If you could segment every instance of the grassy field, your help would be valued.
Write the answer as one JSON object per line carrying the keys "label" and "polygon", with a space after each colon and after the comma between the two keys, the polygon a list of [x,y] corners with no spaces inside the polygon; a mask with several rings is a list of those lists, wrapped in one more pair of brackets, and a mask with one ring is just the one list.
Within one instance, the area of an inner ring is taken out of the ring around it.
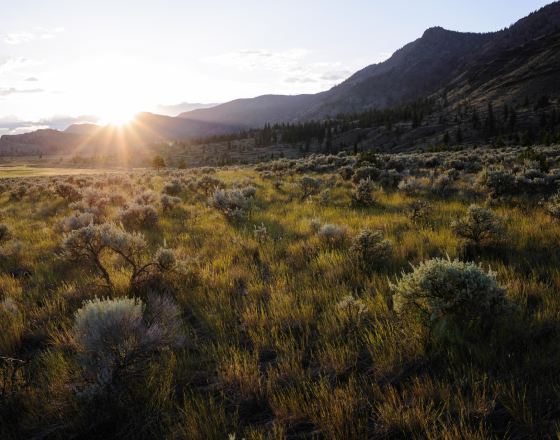
{"label": "grassy field", "polygon": [[[508,149],[393,156],[316,156],[300,160],[282,160],[249,167],[127,172],[99,175],[52,176],[49,168],[1,186],[0,317],[3,327],[0,338],[0,438],[68,438],[273,439],[296,438],[356,439],[369,438],[556,438],[560,432],[559,268],[560,225],[553,214],[558,148],[535,150]],[[444,269],[455,259],[477,263],[476,270],[461,267],[448,278],[443,269],[414,289],[403,281],[406,275],[423,273],[419,265],[434,259]],[[415,309],[402,307],[402,293],[413,296],[425,291],[444,300],[426,321]],[[489,294],[497,294],[500,302],[487,305]],[[463,272],[475,271],[462,281]]]}
{"label": "grassy field", "polygon": [[48,176],[82,175],[97,174],[101,174],[107,172],[107,170],[99,169],[72,168],[64,167],[47,167],[23,165],[0,165],[0,178],[13,177],[25,177]]}

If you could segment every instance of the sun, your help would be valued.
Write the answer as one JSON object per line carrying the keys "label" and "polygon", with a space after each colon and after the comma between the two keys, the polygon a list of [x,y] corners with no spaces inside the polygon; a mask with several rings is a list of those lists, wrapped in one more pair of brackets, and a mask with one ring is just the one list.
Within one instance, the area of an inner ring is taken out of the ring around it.
{"label": "sun", "polygon": [[135,117],[137,111],[127,108],[123,108],[116,107],[103,112],[101,116],[101,122],[106,125],[122,126],[127,124],[131,122]]}

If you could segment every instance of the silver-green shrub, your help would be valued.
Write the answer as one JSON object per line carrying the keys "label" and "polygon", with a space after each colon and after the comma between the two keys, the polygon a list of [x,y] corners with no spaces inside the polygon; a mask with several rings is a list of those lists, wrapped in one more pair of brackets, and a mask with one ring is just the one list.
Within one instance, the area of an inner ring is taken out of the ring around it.
{"label": "silver-green shrub", "polygon": [[406,274],[395,284],[391,285],[394,307],[397,312],[403,314],[409,314],[418,319],[428,327],[445,331],[453,328],[459,330],[474,327],[484,328],[491,324],[497,317],[511,309],[507,299],[505,289],[499,285],[493,272],[486,272],[479,266],[475,264],[436,258],[422,263],[415,267],[412,273]]}

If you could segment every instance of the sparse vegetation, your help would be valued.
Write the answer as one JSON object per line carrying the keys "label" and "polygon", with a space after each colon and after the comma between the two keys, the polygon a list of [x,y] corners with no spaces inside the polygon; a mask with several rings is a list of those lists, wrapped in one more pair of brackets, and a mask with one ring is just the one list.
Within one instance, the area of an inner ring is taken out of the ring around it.
{"label": "sparse vegetation", "polygon": [[510,148],[393,154],[319,155],[263,162],[256,166],[126,171],[109,175],[44,176],[4,179],[0,205],[0,438],[25,438],[269,438],[554,438],[558,433],[557,405],[560,371],[557,346],[560,278],[560,256],[552,250],[560,235],[556,212],[560,149],[552,146],[533,149],[547,164],[546,172],[519,165],[520,149]]}

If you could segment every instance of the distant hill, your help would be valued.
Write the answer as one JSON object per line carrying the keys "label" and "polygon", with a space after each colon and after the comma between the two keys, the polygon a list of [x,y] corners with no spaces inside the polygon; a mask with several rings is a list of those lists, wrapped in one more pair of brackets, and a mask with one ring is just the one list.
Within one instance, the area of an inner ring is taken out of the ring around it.
{"label": "distant hill", "polygon": [[184,102],[179,104],[167,105],[160,105],[155,108],[156,113],[168,116],[174,116],[181,117],[182,114],[198,109],[204,109],[214,107],[220,104],[216,103],[192,103]]}
{"label": "distant hill", "polygon": [[106,153],[112,149],[116,150],[124,146],[130,147],[141,146],[156,142],[178,139],[187,139],[231,133],[237,131],[236,127],[202,121],[186,120],[181,118],[159,115],[145,112],[137,115],[134,120],[122,127],[110,126],[100,126],[93,124],[73,124],[64,131],[48,129],[17,135],[3,135],[0,139],[0,154],[17,155],[24,155],[41,153],[54,154],[74,153],[93,154],[100,152]]}

